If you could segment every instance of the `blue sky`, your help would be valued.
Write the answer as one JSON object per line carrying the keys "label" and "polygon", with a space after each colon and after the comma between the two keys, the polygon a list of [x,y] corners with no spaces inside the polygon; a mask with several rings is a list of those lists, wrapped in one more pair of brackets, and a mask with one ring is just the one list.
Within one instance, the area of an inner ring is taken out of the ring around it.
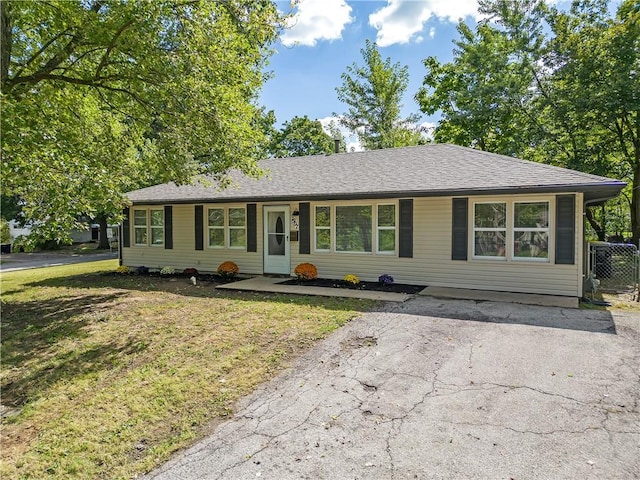
{"label": "blue sky", "polygon": [[[260,101],[270,110],[274,110],[279,125],[295,116],[304,116],[325,121],[334,114],[346,112],[346,105],[338,101],[335,88],[341,84],[340,75],[345,72],[348,65],[363,63],[361,52],[366,38],[375,41],[383,58],[391,57],[392,62],[408,66],[410,79],[404,101],[403,115],[419,112],[419,108],[413,97],[421,85],[425,71],[421,61],[428,56],[435,56],[443,62],[452,59],[453,39],[457,37],[456,25],[461,17],[471,24],[477,20],[477,2],[473,0],[400,0],[377,1],[353,0],[301,0],[294,10],[291,26],[282,34],[268,68],[275,75],[264,86]],[[290,2],[276,2],[281,11],[290,11]],[[423,122],[434,123],[438,118],[424,116]]]}

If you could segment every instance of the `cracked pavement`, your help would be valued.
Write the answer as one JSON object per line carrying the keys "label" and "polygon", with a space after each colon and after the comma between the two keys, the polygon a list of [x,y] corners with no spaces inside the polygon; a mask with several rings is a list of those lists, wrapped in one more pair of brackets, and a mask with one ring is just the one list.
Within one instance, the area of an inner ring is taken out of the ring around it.
{"label": "cracked pavement", "polygon": [[608,312],[415,297],[402,304],[388,304],[349,323],[303,355],[290,368],[243,400],[233,418],[222,424],[210,435],[145,477],[149,480],[180,479],[353,479],[456,478],[525,479],[545,478],[618,479],[640,478],[640,316],[635,312]]}

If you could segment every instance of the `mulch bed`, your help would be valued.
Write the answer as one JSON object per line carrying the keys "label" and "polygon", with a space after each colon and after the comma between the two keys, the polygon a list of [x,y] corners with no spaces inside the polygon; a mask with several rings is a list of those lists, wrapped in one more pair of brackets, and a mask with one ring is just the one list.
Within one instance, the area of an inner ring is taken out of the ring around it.
{"label": "mulch bed", "polygon": [[392,284],[382,284],[378,282],[369,282],[361,281],[359,285],[355,287],[341,280],[325,279],[318,279],[305,281],[301,281],[297,279],[293,279],[281,282],[280,283],[284,285],[300,285],[316,287],[351,289],[367,290],[372,291],[388,292],[412,294],[418,293],[426,287],[424,286],[394,283]]}

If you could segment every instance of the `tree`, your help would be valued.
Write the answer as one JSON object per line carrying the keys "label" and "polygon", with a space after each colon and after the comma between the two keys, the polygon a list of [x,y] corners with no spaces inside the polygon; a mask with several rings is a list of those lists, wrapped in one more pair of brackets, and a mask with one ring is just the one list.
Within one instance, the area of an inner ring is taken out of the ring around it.
{"label": "tree", "polygon": [[390,57],[383,61],[375,43],[366,40],[365,48],[361,50],[365,66],[360,66],[355,63],[351,66],[347,66],[347,71],[341,75],[342,85],[336,88],[339,100],[349,106],[348,111],[340,116],[340,123],[356,134],[366,150],[397,147],[424,143],[421,130],[415,126],[420,117],[417,113],[401,119],[402,97],[408,85],[408,66],[403,67],[398,63],[392,65]]}
{"label": "tree", "polygon": [[264,68],[270,45],[277,37],[281,18],[274,4],[268,0],[211,2],[197,0],[179,3],[171,1],[139,2],[96,1],[0,2],[1,16],[2,167],[3,195],[20,197],[26,219],[38,220],[36,233],[44,238],[65,240],[80,215],[116,218],[125,203],[122,192],[145,185],[167,181],[188,182],[199,174],[209,174],[224,185],[229,168],[238,168],[251,176],[259,173],[255,161],[263,155],[266,140],[259,126],[260,109],[256,106],[257,94],[265,78]]}
{"label": "tree", "polygon": [[[639,199],[633,200],[633,195],[639,195],[640,176],[633,173],[639,164],[640,155],[637,131],[640,124],[637,79],[640,45],[638,7],[630,0],[622,4],[615,19],[610,18],[605,1],[596,0],[574,3],[570,11],[560,12],[537,0],[496,0],[481,2],[481,10],[488,18],[473,30],[462,22],[458,28],[462,39],[456,42],[453,62],[443,65],[433,58],[425,59],[426,74],[423,86],[416,97],[423,112],[432,113],[441,109],[443,117],[435,132],[436,141],[447,141],[532,160],[546,162],[595,174],[627,179],[633,185],[630,204],[633,239],[637,242],[640,234]],[[587,218],[601,240],[605,238],[605,229],[595,209],[588,208]]]}
{"label": "tree", "polygon": [[[640,67],[640,7],[637,2],[627,0],[620,5],[614,18],[610,16],[605,0],[593,0],[574,4],[568,13],[551,10],[550,23],[553,32],[547,59],[554,73],[547,79],[552,96],[543,105],[550,112],[553,125],[562,125],[568,119],[578,125],[580,134],[572,139],[571,148],[588,150],[580,169],[602,175],[610,175],[627,180],[631,186],[625,193],[629,199],[630,220],[633,243],[640,245],[640,81],[638,74]],[[605,225],[595,223],[593,211],[589,210],[586,215],[602,239]],[[561,105],[561,108],[552,108],[551,100]]]}
{"label": "tree", "polygon": [[301,117],[296,116],[289,121],[285,122],[281,130],[274,135],[273,154],[276,157],[284,157],[301,156],[323,154],[328,154],[334,152],[334,139],[324,131],[321,122],[317,120],[310,120],[307,116]]}

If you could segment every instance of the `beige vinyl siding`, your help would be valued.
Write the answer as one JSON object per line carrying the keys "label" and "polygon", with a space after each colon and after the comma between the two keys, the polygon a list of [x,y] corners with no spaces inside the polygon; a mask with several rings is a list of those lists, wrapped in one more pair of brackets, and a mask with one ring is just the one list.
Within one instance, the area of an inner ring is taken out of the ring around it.
{"label": "beige vinyl siding", "polygon": [[[555,265],[555,195],[524,195],[481,197],[469,197],[469,261],[451,261],[452,223],[452,197],[415,198],[413,204],[414,223],[413,238],[413,258],[399,258],[397,250],[394,254],[375,254],[375,234],[373,240],[373,253],[314,252],[314,207],[330,205],[374,205],[381,204],[398,203],[390,200],[327,201],[311,202],[311,255],[299,255],[299,242],[291,242],[291,274],[298,263],[309,262],[316,266],[320,277],[340,279],[347,274],[356,274],[361,280],[374,281],[383,273],[392,275],[397,283],[517,292],[575,296],[582,296],[583,255],[582,194],[576,194],[575,265]],[[472,230],[473,203],[480,201],[503,201],[510,202],[515,201],[548,201],[550,214],[549,262],[473,259],[472,244]],[[274,203],[257,203],[257,252],[247,252],[243,250],[209,248],[206,237],[204,251],[195,251],[194,205],[173,205],[173,249],[134,246],[123,249],[123,264],[132,267],[143,265],[153,269],[169,266],[179,269],[194,267],[203,272],[214,272],[221,262],[231,260],[237,263],[242,274],[263,274],[263,206],[284,204]],[[244,207],[244,204],[204,204],[205,219],[208,207]],[[299,208],[299,202],[289,203],[291,213]],[[331,233],[335,237],[335,223]],[[292,232],[298,229],[292,224]]]}
{"label": "beige vinyl siding", "polygon": [[[160,269],[166,266],[170,266],[180,270],[189,267],[195,268],[202,272],[215,272],[218,266],[224,261],[231,260],[237,264],[241,273],[250,274],[262,274],[262,240],[261,236],[262,220],[259,207],[257,217],[258,245],[257,252],[248,252],[242,249],[216,248],[208,248],[208,241],[206,224],[204,230],[205,238],[203,250],[195,250],[195,228],[194,205],[181,205],[173,205],[173,249],[166,249],[159,247],[145,247],[133,245],[129,248],[123,248],[123,265],[135,267],[143,265],[151,269]],[[206,222],[207,208],[212,207],[220,207],[222,204],[204,204],[204,218]],[[224,208],[246,207],[246,204],[223,204]],[[143,204],[134,208],[146,208]]]}
{"label": "beige vinyl siding", "polygon": [[[576,197],[576,263],[572,265],[554,265],[555,229],[555,195],[524,195],[520,196],[469,197],[469,221],[472,222],[472,202],[485,201],[549,201],[550,215],[549,262],[535,262],[523,260],[474,260],[470,249],[468,261],[451,261],[452,223],[452,197],[414,198],[413,258],[400,258],[396,255],[357,254],[314,252],[312,247],[311,255],[299,255],[297,246],[292,245],[292,265],[294,269],[298,263],[311,262],[318,268],[319,277],[342,279],[346,274],[356,274],[361,280],[376,281],[383,272],[392,275],[397,283],[405,283],[463,288],[575,296],[581,296],[581,278],[582,232],[581,215],[582,195]],[[315,205],[341,205],[345,202],[311,202],[312,213]],[[472,248],[472,230],[470,222],[469,248]]]}

